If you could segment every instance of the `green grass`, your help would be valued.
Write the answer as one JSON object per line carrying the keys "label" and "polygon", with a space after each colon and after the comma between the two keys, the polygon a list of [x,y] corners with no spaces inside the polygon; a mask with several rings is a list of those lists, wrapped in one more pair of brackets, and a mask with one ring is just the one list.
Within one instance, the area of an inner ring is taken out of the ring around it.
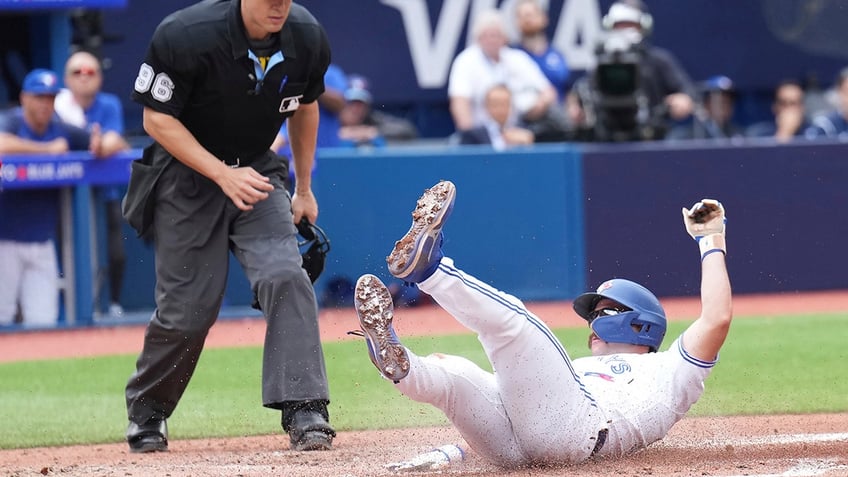
{"label": "green grass", "polygon": [[[758,317],[735,320],[718,365],[707,380],[705,395],[693,408],[689,415],[716,415],[833,412],[848,412],[848,384],[843,367],[848,360],[848,315],[809,315],[789,317]],[[94,358],[21,362],[0,365],[0,448],[10,448],[112,442],[122,441],[126,418],[123,388],[135,365],[135,354]],[[209,349],[204,352],[192,382],[169,423],[172,438],[255,435],[280,432],[278,412],[261,408],[260,381],[261,348]],[[437,425],[448,423],[437,410],[404,397],[378,375],[368,359],[363,341],[324,344],[330,383],[332,424],[339,430]],[[422,356],[436,351],[462,355],[490,369],[476,336],[466,335],[409,339],[404,343]],[[555,331],[574,359],[586,355],[586,329],[563,329]],[[684,329],[686,323],[671,323],[666,346]]]}

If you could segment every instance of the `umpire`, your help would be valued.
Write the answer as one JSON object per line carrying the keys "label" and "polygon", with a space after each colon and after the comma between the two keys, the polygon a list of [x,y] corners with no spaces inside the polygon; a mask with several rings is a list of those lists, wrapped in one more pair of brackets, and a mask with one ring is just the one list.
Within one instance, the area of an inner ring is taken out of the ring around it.
{"label": "umpire", "polygon": [[[155,141],[133,165],[123,213],[139,234],[154,242],[156,277],[156,309],[147,327],[143,349],[125,390],[129,424],[126,436],[131,452],[164,451],[168,449],[166,420],[172,414],[194,371],[209,330],[219,313],[226,285],[230,250],[242,265],[267,325],[263,356],[262,395],[264,407],[282,410],[282,427],[289,435],[293,450],[328,450],[336,433],[328,423],[329,392],[318,327],[315,291],[301,264],[295,225],[305,218],[314,224],[319,210],[310,186],[319,114],[316,100],[324,90],[323,77],[331,58],[325,30],[306,9],[287,0],[205,0],[167,16],[156,29],[134,84],[133,99],[143,105],[144,129]],[[292,197],[285,188],[286,163],[268,149],[285,119],[288,123],[297,184]]]}

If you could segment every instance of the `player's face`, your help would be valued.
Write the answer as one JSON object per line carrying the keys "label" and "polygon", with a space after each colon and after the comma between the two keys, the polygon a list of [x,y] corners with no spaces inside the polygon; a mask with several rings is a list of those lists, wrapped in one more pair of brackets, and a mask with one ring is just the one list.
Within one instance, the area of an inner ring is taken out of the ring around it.
{"label": "player's face", "polygon": [[507,122],[511,111],[511,95],[509,90],[504,87],[497,87],[489,91],[486,98],[486,108],[492,119],[502,126]]}
{"label": "player's face", "polygon": [[478,44],[488,58],[495,58],[498,56],[500,49],[507,45],[507,37],[499,26],[490,26],[480,31],[478,38]]}
{"label": "player's face", "polygon": [[538,4],[534,2],[521,2],[516,9],[516,17],[519,28],[523,34],[532,35],[544,31],[547,26],[547,17]]}
{"label": "player's face", "polygon": [[[633,345],[626,343],[617,343],[604,341],[593,332],[589,335],[588,342],[588,346],[593,356],[603,356],[615,354],[630,353],[644,353],[648,351],[648,346]],[[629,310],[628,308],[615,301],[605,298],[601,298],[592,310],[600,316],[612,314]],[[639,331],[638,327],[634,326],[634,331]]]}
{"label": "player's face", "polygon": [[54,113],[54,106],[55,96],[51,95],[39,95],[27,93],[22,93],[20,99],[24,117],[25,120],[32,129],[39,132],[45,130],[51,119]]}
{"label": "player's face", "polygon": [[65,69],[65,85],[76,95],[92,95],[96,93],[100,90],[102,83],[102,77],[100,68],[97,60],[93,56],[86,54],[78,54],[73,56],[69,59]]}
{"label": "player's face", "polygon": [[267,38],[270,34],[278,32],[281,30],[289,14],[291,6],[292,0],[242,0],[241,7],[241,13],[248,35],[252,39],[260,40]]}

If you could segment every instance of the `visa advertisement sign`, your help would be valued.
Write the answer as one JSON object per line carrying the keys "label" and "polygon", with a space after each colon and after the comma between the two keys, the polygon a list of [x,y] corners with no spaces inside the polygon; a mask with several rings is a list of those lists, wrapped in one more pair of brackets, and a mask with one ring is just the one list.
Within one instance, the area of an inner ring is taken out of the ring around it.
{"label": "visa advertisement sign", "polygon": [[[652,42],[671,51],[695,82],[720,74],[731,77],[740,91],[770,94],[774,86],[783,79],[816,77],[823,88],[829,87],[839,69],[848,65],[848,28],[848,10],[843,3],[805,0],[647,0],[653,20]],[[334,61],[348,73],[360,74],[368,78],[375,101],[388,107],[443,103],[447,102],[446,87],[452,60],[471,40],[469,30],[477,16],[486,9],[498,8],[511,20],[516,0],[300,0],[324,26],[330,39]],[[126,8],[104,11],[105,30],[121,38],[103,46],[112,67],[106,77],[106,88],[124,97],[128,95],[155,26],[169,13],[195,2],[191,0],[129,0]],[[549,14],[549,34],[554,45],[562,51],[572,70],[578,73],[594,64],[594,49],[602,34],[602,19],[613,0],[539,0]]]}

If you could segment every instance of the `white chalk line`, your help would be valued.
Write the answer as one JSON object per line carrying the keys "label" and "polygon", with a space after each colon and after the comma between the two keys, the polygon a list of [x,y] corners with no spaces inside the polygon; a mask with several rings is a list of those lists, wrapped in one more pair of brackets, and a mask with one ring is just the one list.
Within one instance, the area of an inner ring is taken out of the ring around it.
{"label": "white chalk line", "polygon": [[663,447],[675,448],[706,447],[749,446],[776,445],[834,442],[848,442],[848,433],[823,433],[821,434],[786,434],[750,437],[734,438],[721,438],[704,440],[699,442],[674,440],[660,441]]}
{"label": "white chalk line", "polygon": [[[848,465],[840,464],[833,459],[798,459],[792,461],[797,463],[789,469],[781,473],[756,474],[751,473],[723,476],[720,477],[813,477],[830,475],[837,476],[834,472],[842,470],[848,471]],[[845,473],[841,473],[838,475],[845,475]]]}

